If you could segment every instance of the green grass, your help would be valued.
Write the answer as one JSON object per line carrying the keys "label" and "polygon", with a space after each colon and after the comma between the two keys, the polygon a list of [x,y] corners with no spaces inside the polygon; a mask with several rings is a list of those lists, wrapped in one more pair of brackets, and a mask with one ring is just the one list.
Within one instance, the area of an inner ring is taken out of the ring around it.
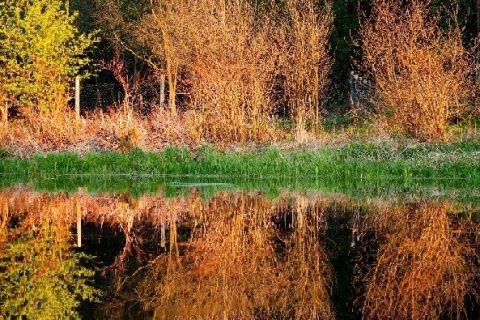
{"label": "green grass", "polygon": [[161,153],[150,153],[135,149],[125,155],[113,152],[91,153],[81,156],[74,153],[55,153],[36,155],[29,159],[0,158],[1,186],[7,187],[17,183],[30,183],[37,189],[53,191],[74,191],[80,186],[87,186],[90,190],[107,192],[126,191],[136,195],[158,192],[159,188],[169,195],[186,192],[190,183],[197,184],[207,197],[220,189],[262,190],[274,196],[284,189],[306,190],[311,189],[344,193],[356,196],[380,196],[385,197],[408,193],[424,196],[444,196],[480,198],[480,141],[443,144],[391,145],[387,144],[355,143],[340,148],[328,147],[318,150],[301,150],[285,152],[270,147],[250,152],[222,152],[214,150],[211,146],[204,146],[194,153],[184,148],[168,147]]}
{"label": "green grass", "polygon": [[380,179],[454,179],[475,180],[480,179],[480,141],[472,141],[446,144],[391,146],[387,144],[354,143],[342,148],[328,147],[318,150],[303,150],[283,152],[271,147],[249,152],[219,152],[208,146],[204,146],[194,153],[184,148],[168,147],[161,153],[151,153],[135,149],[126,155],[112,152],[92,153],[81,156],[74,153],[60,153],[38,154],[29,159],[0,158],[0,173],[20,175],[26,178],[43,177],[54,177],[62,175],[152,175],[156,176],[181,175],[192,175],[219,176],[248,179],[271,177],[282,179],[324,177],[347,179],[361,179],[374,181]]}

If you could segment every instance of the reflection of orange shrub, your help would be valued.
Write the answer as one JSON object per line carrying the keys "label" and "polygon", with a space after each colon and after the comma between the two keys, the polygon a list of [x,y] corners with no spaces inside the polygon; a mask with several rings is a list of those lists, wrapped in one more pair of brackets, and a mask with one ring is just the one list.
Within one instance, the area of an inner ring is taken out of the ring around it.
{"label": "reflection of orange shrub", "polygon": [[366,292],[362,309],[364,316],[369,319],[438,319],[444,314],[450,318],[463,315],[465,297],[476,292],[475,279],[476,275],[475,268],[470,262],[475,253],[474,249],[461,238],[463,230],[455,228],[447,212],[445,204],[427,203],[417,204],[411,208],[388,209],[382,216],[390,221],[385,231],[378,230],[380,234],[387,233],[382,237],[384,241],[380,246],[377,255],[376,262],[366,279]]}
{"label": "reflection of orange shrub", "polygon": [[[455,21],[446,29],[440,27],[440,15],[432,11],[430,0],[399,1],[395,0],[374,0],[372,4],[372,19],[364,23],[361,33],[361,43],[364,56],[364,65],[375,82],[377,95],[375,103],[378,110],[386,117],[390,126],[416,138],[427,140],[446,137],[446,126],[451,116],[459,116],[465,113],[473,93],[472,73],[474,64],[468,58],[470,52],[463,46],[461,31]],[[450,18],[456,20],[455,16]]]}
{"label": "reflection of orange shrub", "polygon": [[[323,210],[312,208],[307,202],[300,200],[292,205],[285,203],[275,204],[261,195],[229,194],[219,194],[203,208],[198,227],[194,229],[191,240],[181,244],[185,250],[181,256],[171,255],[159,256],[148,268],[146,280],[137,281],[132,279],[138,294],[148,300],[146,309],[154,309],[157,317],[167,319],[176,317],[206,319],[226,317],[233,319],[247,319],[281,317],[300,319],[311,319],[317,317],[324,319],[334,318],[330,297],[331,274],[326,253],[318,239],[323,218]],[[293,212],[294,218],[288,231],[281,230],[273,221],[284,212]]]}
{"label": "reflection of orange shrub", "polygon": [[[166,198],[162,195],[150,195],[134,198],[127,194],[89,195],[82,190],[74,194],[49,194],[20,188],[0,192],[0,254],[8,241],[4,230],[13,218],[22,220],[12,236],[47,225],[60,226],[48,235],[53,242],[71,241],[70,227],[75,224],[79,211],[84,222],[91,222],[116,228],[124,234],[126,242],[114,265],[107,269],[115,272],[114,300],[105,303],[105,318],[119,318],[129,302],[139,303],[145,310],[156,311],[157,317],[192,316],[209,319],[225,315],[230,318],[269,318],[278,317],[302,319],[332,319],[334,315],[331,299],[332,273],[329,257],[321,241],[325,226],[325,213],[332,205],[332,199],[321,197],[317,194],[284,193],[279,201],[274,201],[261,194],[220,193],[207,203],[203,202],[197,192],[193,191],[186,197]],[[395,207],[388,203],[366,204],[367,218],[353,228],[364,232],[372,222],[380,241],[376,263],[365,277],[365,292],[362,310],[366,318],[378,319],[391,318],[437,318],[443,315],[449,317],[462,314],[465,296],[476,294],[476,270],[472,264],[477,255],[466,238],[463,221],[454,221],[448,213],[450,209],[446,203],[422,202],[408,206],[399,205]],[[137,263],[147,263],[132,274],[128,273],[132,258]],[[149,256],[151,252],[142,252],[150,245],[154,242],[156,257]],[[352,203],[337,196],[333,201],[349,207]]]}

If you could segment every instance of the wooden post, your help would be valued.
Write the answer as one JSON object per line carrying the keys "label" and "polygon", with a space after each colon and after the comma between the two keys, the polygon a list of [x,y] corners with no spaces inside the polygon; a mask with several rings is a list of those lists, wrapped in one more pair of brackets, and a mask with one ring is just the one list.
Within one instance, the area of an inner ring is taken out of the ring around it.
{"label": "wooden post", "polygon": [[75,116],[77,121],[81,120],[80,119],[80,78],[78,75],[75,79]]}
{"label": "wooden post", "polygon": [[161,74],[163,75],[160,75],[160,107],[164,107],[163,106],[165,102],[165,74]]}

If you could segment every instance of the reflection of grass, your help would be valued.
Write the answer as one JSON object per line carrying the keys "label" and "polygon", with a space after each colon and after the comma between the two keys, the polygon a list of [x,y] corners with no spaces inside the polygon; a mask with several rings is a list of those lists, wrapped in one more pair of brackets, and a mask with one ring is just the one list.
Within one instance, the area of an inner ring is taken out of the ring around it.
{"label": "reflection of grass", "polygon": [[323,177],[280,177],[248,178],[204,175],[176,176],[130,175],[65,175],[53,177],[41,176],[9,175],[3,175],[0,181],[0,188],[7,188],[19,184],[28,184],[36,190],[42,190],[52,192],[76,192],[79,187],[84,187],[90,192],[126,192],[136,197],[161,191],[168,197],[173,197],[188,194],[189,189],[193,188],[198,189],[199,193],[203,199],[211,199],[218,191],[249,190],[260,190],[270,197],[278,197],[282,190],[314,190],[324,193],[339,193],[354,197],[369,197],[390,198],[405,195],[412,197],[453,199],[464,202],[478,201],[480,197],[480,187],[475,180],[455,179],[415,179],[411,178],[391,179],[372,179]]}

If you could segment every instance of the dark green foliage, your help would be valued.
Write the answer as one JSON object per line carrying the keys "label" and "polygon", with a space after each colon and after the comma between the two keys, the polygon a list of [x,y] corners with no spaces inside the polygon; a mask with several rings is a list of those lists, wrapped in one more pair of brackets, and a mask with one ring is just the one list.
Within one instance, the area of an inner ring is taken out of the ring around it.
{"label": "dark green foliage", "polygon": [[[352,42],[358,31],[359,25],[359,15],[362,1],[354,0],[342,0],[340,1],[333,1],[334,21],[334,29],[331,38],[332,48],[334,52],[335,62],[333,68],[333,75],[334,81],[346,84],[346,79],[351,67],[352,47]],[[360,4],[360,8],[357,6]]]}

